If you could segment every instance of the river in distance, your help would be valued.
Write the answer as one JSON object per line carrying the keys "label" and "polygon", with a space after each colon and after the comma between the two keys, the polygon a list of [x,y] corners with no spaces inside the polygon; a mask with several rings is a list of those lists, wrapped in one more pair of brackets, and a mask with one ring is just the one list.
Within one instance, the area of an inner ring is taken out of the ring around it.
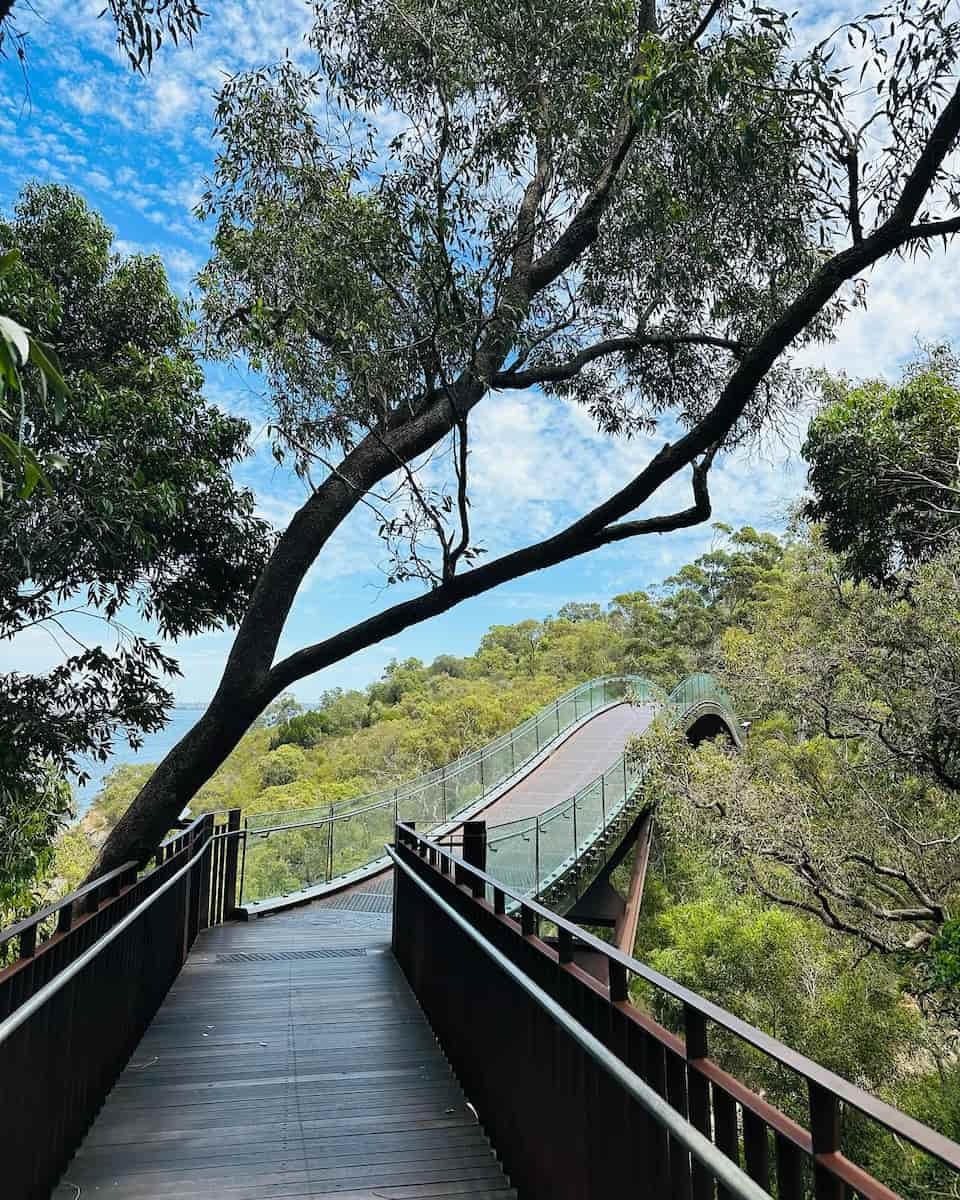
{"label": "river in distance", "polygon": [[71,780],[78,814],[82,815],[101,788],[104,778],[115,767],[123,763],[158,763],[202,715],[203,709],[197,706],[181,708],[176,707],[171,710],[167,724],[158,732],[144,735],[142,747],[133,751],[124,738],[119,738],[115,741],[112,754],[106,762],[89,761],[87,766],[91,778],[82,787],[75,780]]}

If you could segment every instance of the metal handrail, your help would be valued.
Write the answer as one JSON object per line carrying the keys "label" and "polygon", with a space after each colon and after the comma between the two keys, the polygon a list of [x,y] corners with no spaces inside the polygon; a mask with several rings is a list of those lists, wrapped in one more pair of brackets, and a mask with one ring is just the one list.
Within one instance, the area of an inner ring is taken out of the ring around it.
{"label": "metal handrail", "polygon": [[[378,807],[386,808],[399,801],[405,800],[437,783],[449,783],[467,770],[514,743],[535,729],[545,718],[565,705],[575,702],[579,696],[598,687],[617,682],[640,686],[663,702],[668,701],[665,691],[643,677],[625,674],[598,677],[580,684],[566,692],[517,725],[476,750],[468,751],[452,762],[402,783],[360,796],[322,806],[325,812],[314,820],[298,822],[298,826],[323,825],[342,815],[351,816],[361,811],[370,811]],[[285,815],[294,810],[275,810],[254,814],[255,821]],[[251,834],[277,829],[282,825],[258,825],[250,827]],[[321,806],[311,806],[298,811],[317,811]]]}
{"label": "metal handrail", "polygon": [[0,1023],[0,1045],[111,943],[160,897],[202,860],[214,841],[232,835],[232,833],[212,834],[186,863],[161,884],[133,909],[25,1001]]}
{"label": "metal handrail", "polygon": [[[710,1021],[810,1082],[817,1085],[872,1119],[892,1133],[905,1139],[951,1168],[960,1171],[960,1145],[848,1081],[717,1005],[628,955],[579,926],[531,899],[513,892],[500,881],[402,823],[397,824],[405,837],[446,858],[461,877],[469,875],[489,886],[494,892],[496,909],[496,892],[515,900],[518,906],[570,935],[578,942],[601,954]],[[388,850],[396,862],[395,852]]]}
{"label": "metal handrail", "polygon": [[121,877],[138,866],[137,860],[131,860],[68,893],[59,899],[11,925],[0,929],[0,946],[21,935],[50,917],[57,914],[60,910],[93,892],[112,880]]}
{"label": "metal handrail", "polygon": [[[539,844],[540,832],[555,819],[573,812],[575,831],[577,805],[596,793],[598,787],[603,795],[605,781],[611,772],[623,771],[624,795],[620,802],[602,813],[601,823],[590,830],[590,836],[582,843],[574,832],[570,853],[550,872],[541,879],[539,862],[535,872],[535,886],[524,895],[541,895],[554,888],[580,864],[606,832],[634,802],[646,775],[646,765],[641,763],[628,782],[628,755],[624,753],[599,775],[585,784],[572,795],[564,798],[542,813],[487,826],[487,847],[496,854],[496,847],[519,836],[526,842],[533,835]],[[735,738],[739,739],[741,731],[731,699],[710,674],[697,673],[682,681],[668,696],[662,707],[673,716],[674,723],[681,723],[704,705],[714,706],[723,712]]]}
{"label": "metal handrail", "polygon": [[759,1185],[614,1054],[596,1037],[570,1016],[568,1012],[495,947],[418,875],[388,846],[387,851],[394,864],[423,891],[444,914],[460,928],[521,988],[570,1035],[593,1060],[660,1123],[680,1145],[701,1163],[728,1192],[742,1200],[770,1200],[770,1194]]}

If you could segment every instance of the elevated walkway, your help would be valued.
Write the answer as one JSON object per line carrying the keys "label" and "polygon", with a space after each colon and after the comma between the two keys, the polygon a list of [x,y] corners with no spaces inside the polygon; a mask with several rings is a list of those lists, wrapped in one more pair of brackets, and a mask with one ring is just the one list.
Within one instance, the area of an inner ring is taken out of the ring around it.
{"label": "elevated walkway", "polygon": [[[454,1200],[603,1200],[626,1194],[664,1200],[898,1200],[885,1181],[871,1177],[853,1160],[865,1129],[925,1157],[941,1194],[954,1194],[960,1181],[959,1146],[577,926],[562,906],[599,913],[599,881],[628,820],[637,824],[644,765],[618,760],[587,782],[597,756],[606,759],[650,714],[625,704],[592,683],[588,711],[549,709],[469,762],[408,786],[407,797],[418,813],[433,814],[429,836],[400,819],[384,839],[392,876],[378,868],[338,881],[319,898],[261,921],[237,921],[246,834],[239,811],[204,816],[159,846],[152,869],[126,864],[0,934],[7,965],[0,969],[0,1188],[4,1200],[202,1200]],[[714,1046],[761,1058],[789,1083],[789,1116],[724,1069]],[[694,741],[728,720],[728,707],[700,681],[670,711]],[[514,818],[479,829],[465,822],[476,804]],[[502,868],[504,838],[510,838],[515,883]],[[463,849],[444,843],[463,824]],[[562,905],[543,903],[559,884]]]}
{"label": "elevated walkway", "polygon": [[515,1197],[399,966],[390,952],[390,916],[352,911],[304,908],[266,922],[223,925],[200,934],[176,981],[55,1191],[56,1200],[84,1197],[255,1200],[335,1197],[339,1200],[459,1197],[463,1200],[510,1200]]}

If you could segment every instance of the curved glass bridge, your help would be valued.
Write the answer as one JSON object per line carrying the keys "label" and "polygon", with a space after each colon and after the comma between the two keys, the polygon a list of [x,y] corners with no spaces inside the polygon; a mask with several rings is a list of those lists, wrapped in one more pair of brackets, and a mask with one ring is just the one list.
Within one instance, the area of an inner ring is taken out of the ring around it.
{"label": "curved glass bridge", "polygon": [[[448,845],[470,820],[481,818],[485,821],[489,871],[520,894],[543,898],[565,912],[607,863],[644,805],[644,763],[626,751],[628,741],[648,728],[658,713],[684,728],[693,741],[724,734],[739,745],[742,731],[728,696],[710,675],[692,674],[669,694],[640,676],[601,677],[575,687],[515,728],[447,766],[390,789],[327,807],[259,814],[249,820],[241,885],[242,906],[248,916],[262,916],[304,903],[332,899],[347,893],[368,897],[367,908],[375,908],[372,896],[389,894],[391,865],[383,850],[399,820]],[[278,878],[286,884],[279,895],[270,893]]]}

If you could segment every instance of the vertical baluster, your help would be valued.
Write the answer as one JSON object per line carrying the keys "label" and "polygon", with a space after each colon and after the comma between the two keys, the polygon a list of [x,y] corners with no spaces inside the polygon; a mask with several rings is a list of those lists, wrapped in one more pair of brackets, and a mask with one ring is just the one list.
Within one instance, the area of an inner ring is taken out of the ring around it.
{"label": "vertical baluster", "polygon": [[[712,1099],[714,1138],[715,1143],[720,1150],[736,1164],[740,1165],[738,1120],[736,1102],[725,1092],[714,1083],[712,1090]],[[718,1200],[735,1200],[723,1186],[718,1186]]]}
{"label": "vertical baluster", "polygon": [[[688,1114],[686,1079],[686,1064],[679,1054],[668,1050],[666,1054],[666,1086],[668,1103],[686,1118]],[[690,1200],[692,1179],[689,1151],[670,1138],[670,1159],[671,1197],[675,1200]]]}
{"label": "vertical baluster", "polygon": [[775,1140],[777,1191],[777,1200],[804,1200],[803,1156],[799,1148],[781,1134],[775,1134]]}
{"label": "vertical baluster", "polygon": [[769,1191],[769,1141],[766,1123],[752,1112],[743,1108],[743,1134],[745,1167],[747,1174],[763,1188]]}
{"label": "vertical baluster", "polygon": [[[653,1153],[651,1166],[652,1185],[649,1193],[651,1197],[666,1197],[671,1181],[671,1166],[670,1139],[655,1117],[649,1116],[648,1134]],[[644,1034],[644,1078],[662,1098],[667,1098],[666,1075],[666,1052],[664,1046],[650,1034]]]}
{"label": "vertical baluster", "polygon": [[814,1191],[816,1200],[844,1200],[844,1183],[818,1160],[818,1156],[834,1154],[840,1150],[840,1106],[836,1096],[811,1080],[809,1087],[810,1128],[814,1158]]}
{"label": "vertical baluster", "polygon": [[[687,1087],[690,1123],[709,1139],[711,1135],[709,1084],[696,1068],[695,1061],[707,1058],[708,1052],[706,1020],[702,1014],[688,1005],[684,1005],[685,1042],[687,1063]],[[692,1189],[694,1200],[711,1200],[714,1191],[712,1175],[705,1167],[694,1160],[693,1167]]]}

